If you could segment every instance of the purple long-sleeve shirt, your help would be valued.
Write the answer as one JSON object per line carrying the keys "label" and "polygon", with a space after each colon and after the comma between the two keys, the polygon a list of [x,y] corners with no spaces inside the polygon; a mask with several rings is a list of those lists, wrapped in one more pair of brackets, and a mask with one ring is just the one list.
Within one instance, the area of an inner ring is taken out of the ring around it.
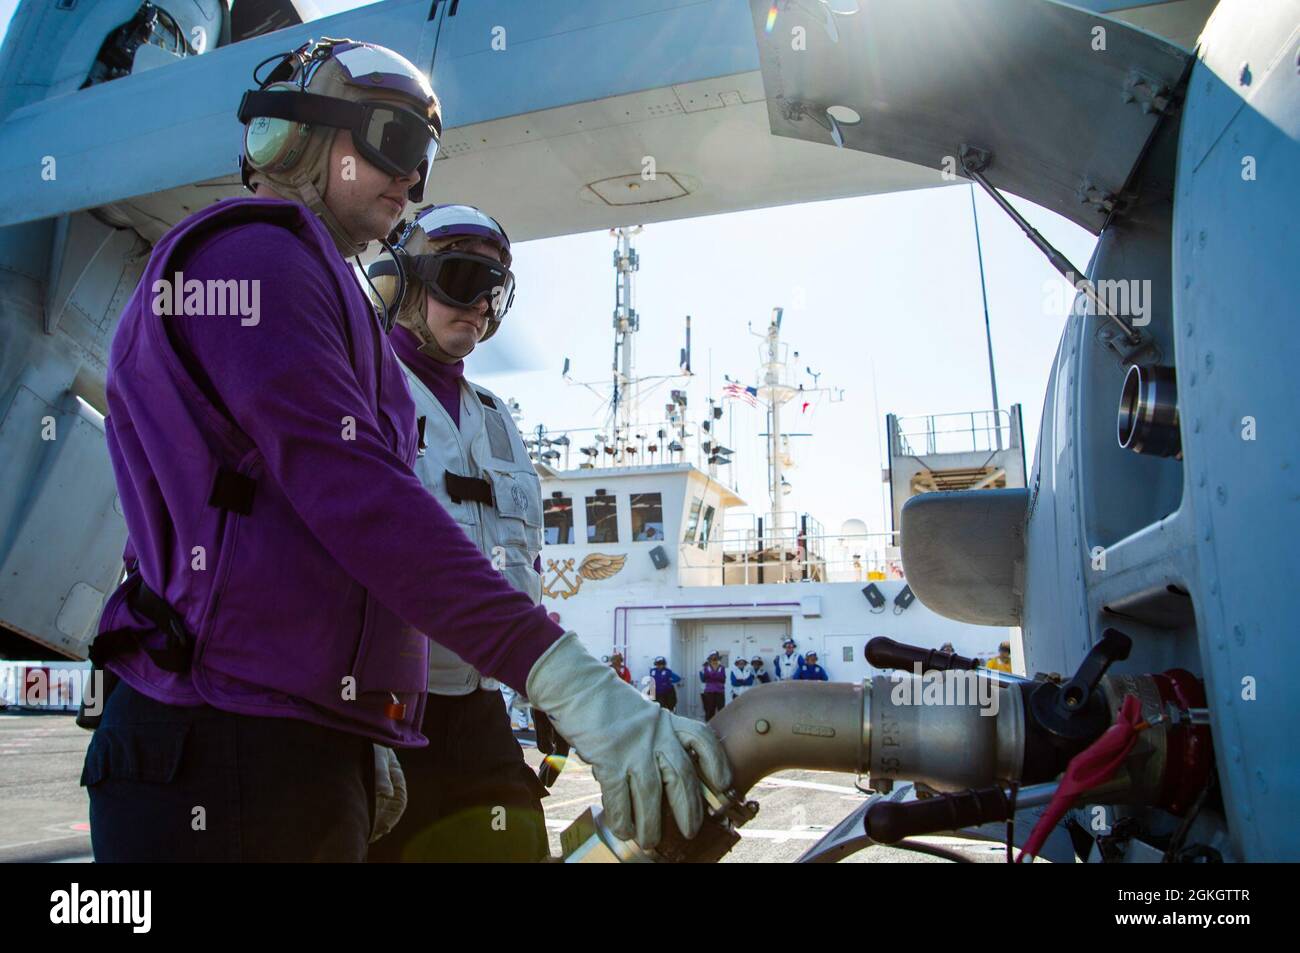
{"label": "purple long-sleeve shirt", "polygon": [[[351,347],[375,345],[347,339],[338,294],[361,295],[360,288],[337,288],[310,249],[284,229],[257,222],[222,230],[203,240],[183,263],[185,279],[244,279],[260,283],[260,322],[242,328],[234,318],[179,316],[165,318],[172,341],[195,369],[204,389],[261,451],[268,479],[275,481],[308,531],[352,579],[418,631],[429,633],[481,671],[522,690],[532,664],[564,631],[502,577],[393,450],[392,422],[375,418],[372,402],[348,358]],[[166,574],[188,563],[187,545],[150,526],[151,543],[174,548],[158,555]],[[297,577],[294,566],[283,566],[280,580],[267,579],[264,599],[275,600],[283,587],[310,590],[312,579]],[[241,546],[256,546],[257,515],[248,518]],[[114,422],[133,429],[165,425],[165,421],[124,419]],[[190,688],[162,700],[185,704],[201,700]],[[395,359],[391,351],[377,355],[384,364]],[[134,542],[139,529],[127,518]],[[139,461],[123,459],[119,463],[128,469]]]}
{"label": "purple long-sleeve shirt", "polygon": [[[174,318],[175,326],[236,421],[256,443],[303,519],[345,568],[420,631],[438,633],[440,639],[464,632],[450,647],[487,673],[522,691],[531,665],[563,631],[503,578],[445,510],[424,489],[412,471],[390,451],[372,415],[357,412],[368,404],[347,364],[344,344],[317,315],[338,307],[326,289],[313,279],[312,263],[302,251],[286,247],[283,230],[253,224],[224,234],[195,254],[185,266],[186,278],[222,277],[234,273],[260,273],[262,319],[255,351],[220,321],[209,318]],[[339,440],[340,420],[356,418],[354,440]]]}

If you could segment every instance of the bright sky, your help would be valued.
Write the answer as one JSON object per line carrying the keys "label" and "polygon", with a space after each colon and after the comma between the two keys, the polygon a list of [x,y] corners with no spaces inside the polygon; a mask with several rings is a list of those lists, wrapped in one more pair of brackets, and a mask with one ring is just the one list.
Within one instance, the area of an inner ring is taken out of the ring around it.
{"label": "bright sky", "polygon": [[[991,401],[969,187],[964,186],[761,210],[649,226],[635,241],[642,263],[635,290],[642,325],[636,348],[638,370],[644,374],[675,372],[686,314],[693,316],[693,378],[687,386],[693,418],[703,414],[708,396],[719,397],[724,373],[747,384],[755,383],[759,342],[746,329],[765,330],[772,307],[785,307],[783,337],[826,385],[845,389],[842,403],[822,400],[807,417],[788,404],[786,431],[815,434],[793,440],[797,467],[786,475],[794,489],[786,505],[815,515],[831,533],[850,517],[865,519],[872,532],[887,529],[881,482],[883,417],[988,409]],[[613,349],[613,239],[604,231],[520,244],[515,250],[517,299],[502,331],[468,362],[469,373],[523,406],[525,426],[545,425],[552,430],[595,425],[599,400],[587,390],[564,383],[559,372],[567,355],[576,381],[607,381]],[[978,197],[1000,401],[1023,404],[1028,459],[1032,462],[1045,386],[1065,315],[1059,300],[1067,286],[1008,218],[983,195]],[[719,436],[736,452],[728,480],[759,511],[767,511],[763,414],[732,401]],[[1015,199],[1030,221],[1080,268],[1086,266],[1095,240],[1087,232],[1047,211]],[[674,382],[645,402],[652,420],[661,417],[667,389]],[[16,5],[15,0],[0,0],[0,39]],[[346,0],[325,0],[317,5],[328,12],[359,4]],[[504,363],[537,370],[491,374]]]}
{"label": "bright sky", "polygon": [[[647,226],[635,242],[642,264],[636,279],[636,305],[642,320],[635,353],[641,374],[674,372],[686,314],[692,315],[693,379],[687,388],[694,413],[703,414],[707,396],[719,396],[724,374],[754,385],[761,342],[747,330],[765,331],[772,307],[784,306],[783,337],[825,384],[845,389],[843,403],[823,399],[807,417],[787,404],[785,430],[816,435],[794,440],[797,468],[789,473],[791,508],[808,511],[833,533],[847,517],[862,518],[874,532],[886,528],[881,481],[883,414],[915,415],[991,408],[984,327],[969,186],[783,207]],[[559,377],[564,357],[570,357],[574,380],[608,380],[612,359],[613,240],[606,231],[519,244],[515,250],[516,302],[501,332],[466,363],[469,374],[508,338],[513,353],[539,355],[543,371],[480,376],[493,390],[521,401],[526,424],[553,429],[592,425],[601,400]],[[1023,403],[1028,458],[1032,463],[1045,387],[1065,315],[1057,300],[1068,286],[988,197],[978,196],[1000,403]],[[729,400],[721,440],[734,450],[740,493],[758,510],[767,511],[763,412]],[[1049,212],[1019,201],[1034,226],[1082,268],[1095,244],[1092,235]],[[646,404],[654,420],[661,416],[667,387]]]}

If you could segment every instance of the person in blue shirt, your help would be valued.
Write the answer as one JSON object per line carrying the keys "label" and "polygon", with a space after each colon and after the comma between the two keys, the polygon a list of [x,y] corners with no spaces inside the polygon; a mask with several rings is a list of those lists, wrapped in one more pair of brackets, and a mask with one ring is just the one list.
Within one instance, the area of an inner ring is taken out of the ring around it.
{"label": "person in blue shirt", "polygon": [[749,670],[747,660],[743,657],[736,659],[729,677],[733,702],[755,684],[755,678],[753,672]]}
{"label": "person in blue shirt", "polygon": [[766,671],[764,659],[759,655],[755,655],[750,661],[751,669],[756,684],[764,684],[772,682],[772,675]]}
{"label": "person in blue shirt", "polygon": [[813,680],[828,681],[827,672],[817,663],[818,657],[816,651],[808,651],[803,657],[799,666],[793,677],[796,680]]}
{"label": "person in blue shirt", "polygon": [[681,682],[681,677],[667,667],[666,659],[662,656],[655,658],[650,674],[655,684],[655,701],[670,712],[675,710],[677,699],[676,691],[674,686]]}

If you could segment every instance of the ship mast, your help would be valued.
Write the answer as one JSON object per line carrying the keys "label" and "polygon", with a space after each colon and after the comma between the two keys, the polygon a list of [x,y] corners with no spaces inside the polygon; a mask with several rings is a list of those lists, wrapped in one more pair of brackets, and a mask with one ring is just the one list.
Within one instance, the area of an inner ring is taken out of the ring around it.
{"label": "ship mast", "polygon": [[[818,385],[819,374],[813,374],[810,368],[804,370],[814,379],[812,388],[794,384],[786,358],[787,345],[782,344],[780,338],[784,308],[776,307],[772,311],[767,330],[764,334],[750,333],[762,339],[759,381],[757,396],[767,406],[767,470],[770,505],[770,527],[767,534],[771,538],[780,538],[783,532],[795,529],[793,525],[786,527],[784,498],[789,486],[785,479],[785,468],[793,465],[788,444],[789,436],[809,436],[805,434],[785,434],[782,428],[781,407],[799,395],[808,396],[818,393],[829,393],[833,402],[842,399],[842,390]],[[797,350],[793,355],[797,364],[799,356]]]}
{"label": "ship mast", "polygon": [[[615,305],[612,317],[614,344],[607,394],[604,390],[605,382],[581,382],[570,379],[570,361],[565,359],[562,375],[567,382],[586,388],[608,405],[606,414],[590,445],[577,448],[587,460],[582,467],[592,467],[604,462],[617,466],[643,460],[647,451],[652,461],[659,452],[668,460],[680,461],[685,452],[687,392],[683,389],[672,389],[665,407],[665,418],[656,425],[641,418],[641,401],[651,399],[662,382],[691,377],[690,350],[690,315],[685,319],[685,346],[681,350],[678,372],[674,374],[638,376],[635,365],[635,339],[640,327],[640,316],[635,307],[634,276],[641,264],[631,239],[642,232],[642,226],[610,228],[609,234],[617,241],[612,260],[615,272]],[[568,436],[550,440],[543,431],[533,442],[537,454],[545,456],[550,445],[561,444],[568,448]]]}
{"label": "ship mast", "polygon": [[772,530],[779,532],[783,527],[784,505],[783,494],[785,456],[782,444],[781,407],[798,392],[787,383],[786,365],[780,341],[783,308],[778,307],[773,309],[768,328],[764,336],[764,359],[761,365],[761,383],[757,394],[768,406],[768,439],[767,443],[769,496],[771,509]]}
{"label": "ship mast", "polygon": [[642,226],[612,228],[609,233],[618,240],[612,261],[616,272],[615,304],[613,323],[615,334],[611,399],[611,421],[616,431],[611,435],[616,445],[620,439],[630,439],[633,428],[637,422],[638,384],[635,374],[634,340],[639,327],[639,317],[634,304],[634,275],[639,269],[639,257],[630,239],[642,231]]}

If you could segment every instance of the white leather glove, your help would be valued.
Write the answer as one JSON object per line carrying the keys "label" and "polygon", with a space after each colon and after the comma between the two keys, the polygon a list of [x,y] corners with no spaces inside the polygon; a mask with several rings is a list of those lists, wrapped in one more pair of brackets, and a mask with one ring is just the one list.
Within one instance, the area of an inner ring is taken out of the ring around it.
{"label": "white leather glove", "polygon": [[678,828],[688,837],[696,834],[704,817],[701,784],[688,750],[696,755],[700,774],[713,791],[723,791],[731,785],[731,770],[716,734],[702,723],[670,713],[621,680],[610,667],[588,654],[575,634],[569,631],[542,655],[530,672],[525,686],[530,702],[549,716],[557,730],[590,765],[601,789],[606,823],[614,835],[649,849],[657,845],[661,836],[662,799],[664,788]]}
{"label": "white leather glove", "polygon": [[407,788],[405,778],[396,754],[392,749],[377,744],[373,746],[375,761],[375,819],[369,842],[374,843],[390,831],[399,822],[407,803]]}

